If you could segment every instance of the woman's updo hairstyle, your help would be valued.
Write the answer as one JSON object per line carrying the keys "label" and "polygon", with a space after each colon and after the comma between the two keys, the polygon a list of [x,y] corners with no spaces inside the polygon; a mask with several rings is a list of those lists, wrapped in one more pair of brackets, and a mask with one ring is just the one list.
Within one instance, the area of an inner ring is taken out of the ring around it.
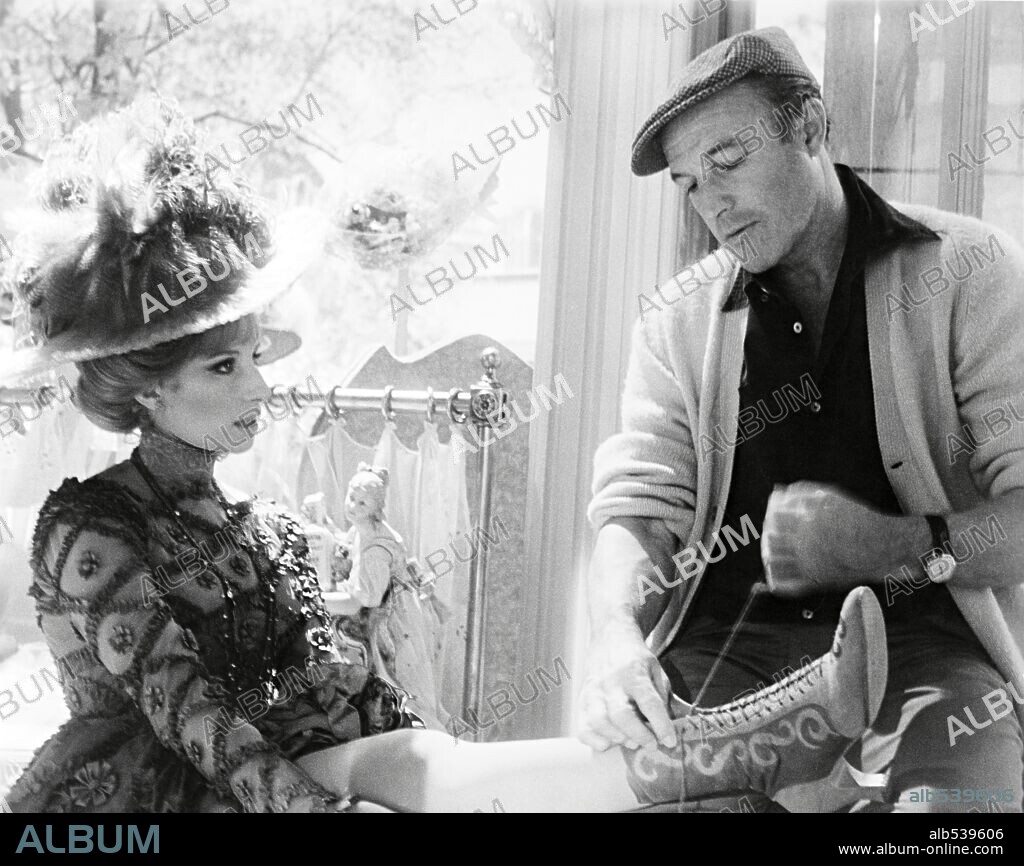
{"label": "woman's updo hairstyle", "polygon": [[349,482],[349,489],[360,491],[370,496],[380,508],[379,519],[385,519],[384,512],[387,491],[390,480],[390,473],[387,468],[374,466],[365,462],[360,462]]}

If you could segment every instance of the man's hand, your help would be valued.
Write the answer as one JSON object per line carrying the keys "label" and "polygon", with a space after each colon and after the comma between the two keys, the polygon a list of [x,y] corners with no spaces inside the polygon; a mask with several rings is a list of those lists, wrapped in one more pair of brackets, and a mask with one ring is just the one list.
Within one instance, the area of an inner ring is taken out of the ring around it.
{"label": "man's hand", "polygon": [[893,518],[875,510],[836,486],[810,482],[798,482],[788,486],[776,485],[769,499],[761,540],[761,550],[767,583],[773,594],[783,597],[797,597],[811,593],[841,591],[857,585],[880,581],[885,570],[884,550],[888,527]]}
{"label": "man's hand", "polygon": [[655,744],[657,739],[669,749],[676,744],[675,729],[667,710],[671,692],[669,681],[657,659],[646,645],[638,628],[618,625],[592,637],[581,696],[581,714],[578,738],[594,749],[602,751],[613,745],[622,745],[632,749]]}

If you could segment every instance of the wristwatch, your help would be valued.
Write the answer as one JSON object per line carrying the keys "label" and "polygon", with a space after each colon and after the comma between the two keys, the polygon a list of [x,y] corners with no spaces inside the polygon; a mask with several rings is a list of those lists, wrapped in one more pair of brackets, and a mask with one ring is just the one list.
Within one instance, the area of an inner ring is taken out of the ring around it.
{"label": "wristwatch", "polygon": [[944,518],[939,515],[925,515],[932,535],[932,549],[921,560],[926,575],[931,582],[940,584],[948,581],[953,575],[957,563],[951,552],[950,539],[948,526]]}

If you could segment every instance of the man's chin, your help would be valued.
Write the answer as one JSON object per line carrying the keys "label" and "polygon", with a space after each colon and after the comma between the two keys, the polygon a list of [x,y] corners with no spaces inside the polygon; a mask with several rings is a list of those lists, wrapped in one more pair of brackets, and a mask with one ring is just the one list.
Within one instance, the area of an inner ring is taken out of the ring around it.
{"label": "man's chin", "polygon": [[746,234],[721,244],[732,256],[738,260],[745,271],[752,274],[759,274],[771,269],[775,263],[770,257],[758,251],[756,253],[752,241],[746,239]]}

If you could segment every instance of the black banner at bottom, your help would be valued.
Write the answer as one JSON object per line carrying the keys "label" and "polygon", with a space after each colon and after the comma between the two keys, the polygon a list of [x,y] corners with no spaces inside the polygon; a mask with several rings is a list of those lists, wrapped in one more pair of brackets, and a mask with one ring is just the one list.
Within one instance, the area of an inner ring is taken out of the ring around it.
{"label": "black banner at bottom", "polygon": [[[780,821],[765,814],[740,818],[690,814],[673,818],[674,827],[641,836],[611,831],[620,845],[629,846],[629,839],[644,839],[635,854],[646,857],[662,838],[666,854],[682,857],[711,850],[730,856],[774,854],[804,858],[820,854],[844,857],[925,854],[1021,857],[1024,827],[1008,813],[915,815],[893,820],[874,815],[805,815]],[[362,856],[353,827],[325,826],[323,818],[245,816],[229,817],[202,815],[125,816],[117,821],[110,816],[28,815],[11,814],[0,817],[0,859],[11,864],[10,855],[88,854],[97,859],[117,857],[182,859],[200,857],[207,862],[251,856],[268,860],[283,854],[290,859]],[[590,815],[535,815],[532,820],[558,820],[558,826],[539,839],[531,829],[522,824],[531,845],[556,848],[577,856],[591,847],[606,851],[609,829],[606,816],[599,816],[600,824],[590,825]],[[460,823],[452,832],[467,834],[459,847],[463,856],[474,858],[474,841],[494,832]],[[450,846],[452,834],[438,835],[415,836],[426,846],[435,847],[428,840],[445,838]],[[676,834],[713,830],[713,836],[689,837]],[[334,814],[330,820],[361,820],[355,816]],[[366,845],[372,849],[375,836],[366,835]],[[403,853],[417,855],[411,848]]]}

